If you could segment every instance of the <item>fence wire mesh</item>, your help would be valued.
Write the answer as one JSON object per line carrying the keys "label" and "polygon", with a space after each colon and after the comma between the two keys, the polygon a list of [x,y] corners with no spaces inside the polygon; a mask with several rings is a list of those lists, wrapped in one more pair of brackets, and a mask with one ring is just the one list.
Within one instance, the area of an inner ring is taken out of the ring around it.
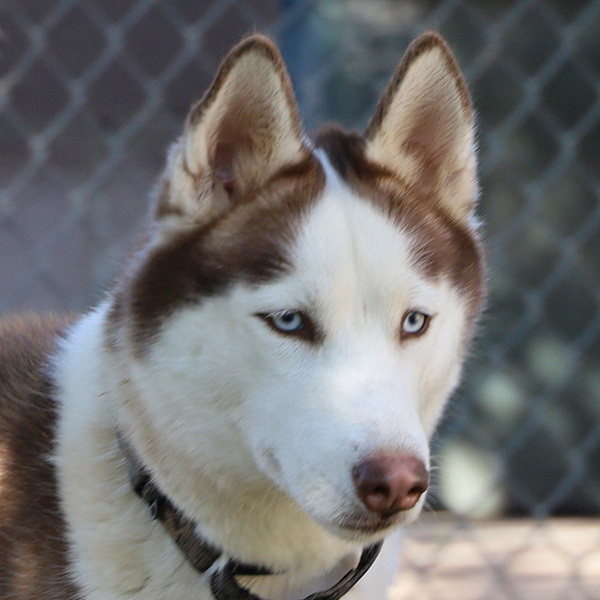
{"label": "fence wire mesh", "polygon": [[[249,30],[267,31],[280,42],[295,85],[304,121],[312,128],[331,119],[360,129],[411,38],[427,27],[437,28],[449,39],[469,82],[478,112],[482,186],[481,210],[490,247],[491,296],[476,353],[467,370],[466,382],[448,414],[436,447],[441,468],[436,505],[468,518],[523,514],[542,519],[555,514],[596,514],[600,505],[600,68],[600,2],[560,0],[426,0],[286,0],[216,0],[0,0],[0,310],[81,309],[94,302],[114,274],[144,215],[148,191],[160,170],[167,146],[179,133],[189,104],[203,93],[225,52]],[[578,583],[583,553],[564,559],[573,569],[572,588],[556,598],[599,598]],[[487,598],[526,598],[508,587],[496,586]],[[506,561],[491,565],[500,582]],[[481,558],[486,549],[471,540]]]}

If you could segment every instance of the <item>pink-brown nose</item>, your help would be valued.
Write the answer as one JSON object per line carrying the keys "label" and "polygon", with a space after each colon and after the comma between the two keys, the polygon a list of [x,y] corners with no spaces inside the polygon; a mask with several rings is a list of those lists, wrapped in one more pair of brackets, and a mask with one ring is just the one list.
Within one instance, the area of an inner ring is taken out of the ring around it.
{"label": "pink-brown nose", "polygon": [[427,469],[421,460],[412,455],[404,454],[384,454],[364,461],[356,465],[353,470],[353,478],[358,496],[367,508],[383,517],[387,517],[399,511],[411,509],[415,506],[421,496],[427,489],[429,481]]}

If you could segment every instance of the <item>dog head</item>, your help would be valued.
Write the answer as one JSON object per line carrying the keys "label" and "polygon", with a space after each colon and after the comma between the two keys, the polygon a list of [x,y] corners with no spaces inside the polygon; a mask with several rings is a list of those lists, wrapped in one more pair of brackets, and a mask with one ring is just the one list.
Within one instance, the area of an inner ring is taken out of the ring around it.
{"label": "dog head", "polygon": [[426,33],[411,44],[362,136],[331,128],[318,135],[313,145],[303,132],[288,76],[278,51],[268,39],[256,35],[245,40],[226,57],[209,91],[190,111],[183,136],[170,152],[167,168],[159,184],[152,226],[142,249],[131,262],[114,295],[110,319],[110,344],[132,364],[130,378],[138,392],[136,420],[145,422],[144,437],[176,458],[162,470],[176,473],[182,463],[218,481],[229,491],[270,484],[328,530],[353,539],[382,536],[389,527],[412,520],[421,509],[428,483],[430,438],[446,402],[459,380],[461,366],[482,301],[483,270],[477,223],[473,215],[477,192],[473,118],[466,86],[447,45],[436,33]]}

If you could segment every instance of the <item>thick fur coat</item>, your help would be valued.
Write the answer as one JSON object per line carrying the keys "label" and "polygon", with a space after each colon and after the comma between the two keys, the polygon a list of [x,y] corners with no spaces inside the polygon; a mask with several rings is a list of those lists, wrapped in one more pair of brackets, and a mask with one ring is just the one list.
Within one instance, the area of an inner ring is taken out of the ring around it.
{"label": "thick fur coat", "polygon": [[[117,433],[125,436],[162,491],[223,554],[215,569],[228,557],[269,568],[278,575],[261,575],[241,582],[267,600],[295,600],[329,586],[355,565],[363,546],[387,538],[376,564],[346,596],[349,600],[383,599],[398,564],[397,528],[414,520],[423,507],[429,462],[429,440],[456,384],[483,298],[483,261],[474,209],[477,192],[473,116],[466,86],[448,47],[436,33],[426,33],[411,44],[362,136],[330,127],[311,142],[303,132],[288,75],[274,43],[261,36],[248,37],[226,57],[209,91],[190,111],[183,134],[171,150],[155,195],[149,229],[103,302],[88,314],[74,319],[32,318],[6,320],[0,329],[0,598],[8,600],[165,600],[212,599],[206,575],[196,572],[131,487]],[[401,492],[369,484],[374,477],[399,483]],[[419,486],[403,489],[406,478],[419,477]]]}

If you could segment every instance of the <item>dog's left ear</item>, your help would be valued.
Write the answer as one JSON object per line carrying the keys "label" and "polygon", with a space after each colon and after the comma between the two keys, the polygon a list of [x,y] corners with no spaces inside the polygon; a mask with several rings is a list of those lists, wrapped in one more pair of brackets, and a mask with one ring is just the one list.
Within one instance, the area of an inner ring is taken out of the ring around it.
{"label": "dog's left ear", "polygon": [[410,45],[382,97],[374,115],[365,132],[366,145],[365,152],[369,160],[382,166],[428,197],[436,199],[447,213],[457,220],[464,220],[470,215],[477,195],[476,164],[474,145],[474,126],[470,100],[467,88],[453,55],[442,37],[433,31],[423,34]]}
{"label": "dog's left ear", "polygon": [[254,35],[244,40],[230,52],[221,65],[211,86],[204,96],[189,112],[184,133],[177,146],[173,149],[167,170],[167,185],[159,200],[158,215],[178,215],[197,223],[205,222],[226,211],[254,190],[258,189],[280,170],[293,166],[308,156],[291,83],[278,49],[270,39],[261,35]]}

